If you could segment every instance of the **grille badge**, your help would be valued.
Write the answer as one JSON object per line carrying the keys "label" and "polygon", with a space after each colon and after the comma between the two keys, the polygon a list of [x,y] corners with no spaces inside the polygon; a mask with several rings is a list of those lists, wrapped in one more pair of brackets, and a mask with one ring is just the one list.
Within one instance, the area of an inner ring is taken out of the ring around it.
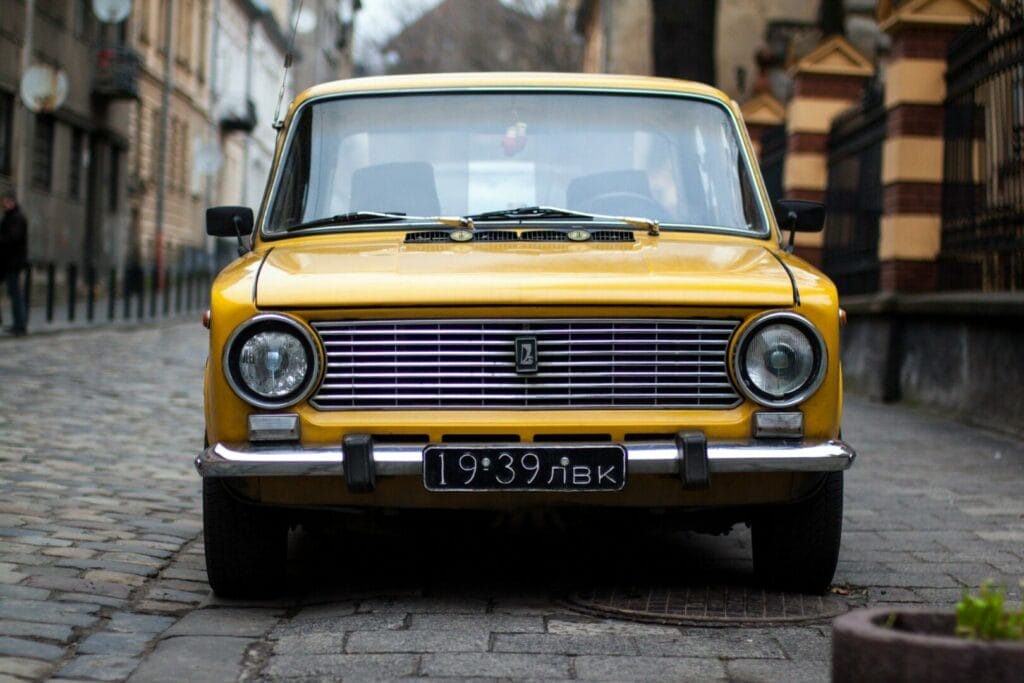
{"label": "grille badge", "polygon": [[536,373],[538,369],[537,338],[532,336],[526,337],[515,337],[516,370],[517,374],[523,374]]}

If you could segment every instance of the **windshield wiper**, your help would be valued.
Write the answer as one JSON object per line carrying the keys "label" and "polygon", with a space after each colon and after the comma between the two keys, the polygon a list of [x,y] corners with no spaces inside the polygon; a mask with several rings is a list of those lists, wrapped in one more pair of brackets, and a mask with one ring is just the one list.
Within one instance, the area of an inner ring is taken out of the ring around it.
{"label": "windshield wiper", "polygon": [[573,218],[587,220],[592,220],[596,217],[592,214],[554,207],[540,206],[531,206],[491,211],[465,216],[464,218],[476,222],[505,219],[524,220],[559,218]]}
{"label": "windshield wiper", "polygon": [[495,220],[527,220],[561,218],[570,218],[589,221],[611,221],[624,223],[634,228],[645,229],[650,235],[655,236],[660,235],[660,224],[657,220],[640,217],[614,216],[581,212],[556,207],[538,206],[531,206],[502,210],[491,211],[462,217],[471,224]]}
{"label": "windshield wiper", "polygon": [[408,220],[416,218],[408,216],[404,213],[396,212],[356,211],[322,218],[296,224],[287,227],[284,232],[289,232],[325,226],[338,226],[359,223],[369,223],[384,222],[396,220]]}

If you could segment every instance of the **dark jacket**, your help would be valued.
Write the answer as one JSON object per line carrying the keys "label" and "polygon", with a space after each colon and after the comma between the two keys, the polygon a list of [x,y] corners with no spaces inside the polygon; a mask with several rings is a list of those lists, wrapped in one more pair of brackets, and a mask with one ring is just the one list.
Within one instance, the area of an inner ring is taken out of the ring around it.
{"label": "dark jacket", "polygon": [[28,263],[27,254],[27,221],[20,209],[17,205],[5,213],[0,225],[0,274],[20,270],[26,267]]}

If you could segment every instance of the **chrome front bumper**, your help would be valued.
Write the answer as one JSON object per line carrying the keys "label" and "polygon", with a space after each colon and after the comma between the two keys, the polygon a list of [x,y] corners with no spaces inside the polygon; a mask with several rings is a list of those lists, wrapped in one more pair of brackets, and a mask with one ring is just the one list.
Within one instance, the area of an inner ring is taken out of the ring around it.
{"label": "chrome front bumper", "polygon": [[[328,448],[306,448],[297,444],[281,445],[230,445],[219,443],[204,450],[194,464],[202,477],[336,476],[345,474],[345,456],[341,444]],[[856,454],[850,446],[839,439],[816,443],[762,440],[745,443],[706,443],[707,470],[711,473],[791,472],[824,472],[845,470],[851,466]],[[679,474],[684,455],[681,448],[672,442],[626,443],[629,474]],[[372,460],[376,475],[383,476],[422,476],[424,444],[399,444],[373,443]]]}

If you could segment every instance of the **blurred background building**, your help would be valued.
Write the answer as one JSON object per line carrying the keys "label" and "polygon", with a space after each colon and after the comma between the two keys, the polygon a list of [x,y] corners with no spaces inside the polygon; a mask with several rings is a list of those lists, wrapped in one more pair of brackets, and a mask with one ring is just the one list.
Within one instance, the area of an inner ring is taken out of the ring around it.
{"label": "blurred background building", "polygon": [[[57,278],[65,277],[65,265],[74,264],[81,275],[88,269],[146,272],[205,265],[218,258],[216,245],[205,237],[204,208],[217,204],[257,204],[265,185],[276,136],[271,126],[282,87],[286,103],[296,91],[322,81],[352,75],[351,34],[360,0],[5,0],[0,15],[0,189],[15,189],[30,223],[30,259],[39,267],[56,264]],[[29,100],[22,96],[23,82],[28,72],[41,75]],[[286,75],[283,65],[295,29],[294,66]],[[230,255],[231,247],[221,247],[220,260]]]}

